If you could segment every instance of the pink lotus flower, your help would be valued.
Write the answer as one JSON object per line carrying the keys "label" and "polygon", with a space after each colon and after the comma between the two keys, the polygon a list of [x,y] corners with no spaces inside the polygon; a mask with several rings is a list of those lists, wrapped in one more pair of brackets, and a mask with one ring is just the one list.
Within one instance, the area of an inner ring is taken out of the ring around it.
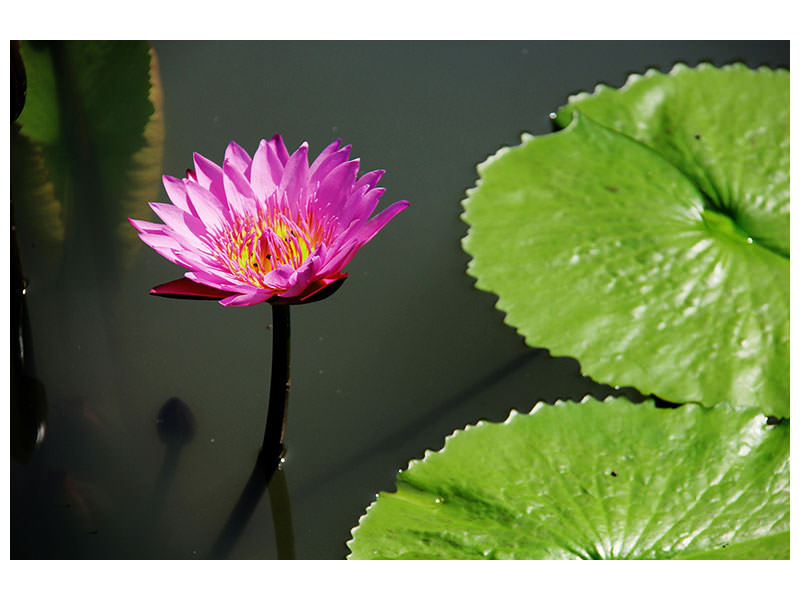
{"label": "pink lotus flower", "polygon": [[340,140],[333,142],[309,165],[307,142],[289,155],[281,137],[277,135],[268,141],[262,140],[253,158],[233,141],[227,146],[222,168],[195,152],[194,167],[185,178],[163,177],[164,185],[172,204],[149,203],[164,225],[129,219],[143,241],[167,259],[187,269],[184,278],[155,287],[150,293],[165,296],[219,299],[224,306],[248,306],[267,301],[277,304],[292,304],[315,300],[334,292],[348,275],[341,271],[361,247],[380,231],[393,217],[408,206],[408,201],[396,202],[370,220],[384,189],[375,187],[384,171],[372,171],[358,178],[359,159],[349,160],[350,145],[340,148]]}

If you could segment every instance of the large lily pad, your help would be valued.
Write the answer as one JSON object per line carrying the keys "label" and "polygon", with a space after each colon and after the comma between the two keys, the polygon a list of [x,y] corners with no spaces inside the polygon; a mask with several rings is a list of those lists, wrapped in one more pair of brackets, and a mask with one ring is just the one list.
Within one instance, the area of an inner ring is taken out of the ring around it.
{"label": "large lily pad", "polygon": [[481,423],[450,435],[441,451],[429,452],[398,475],[397,492],[382,492],[353,531],[349,558],[481,559],[485,558],[546,559],[789,558],[789,421],[770,426],[757,410],[736,409],[723,405],[711,409],[692,404],[672,410],[656,408],[652,402],[637,405],[620,398],[610,398],[602,403],[588,397],[581,403],[540,404],[529,414],[512,413],[506,423]]}
{"label": "large lily pad", "polygon": [[[621,93],[601,88],[596,97],[580,97],[558,117],[572,119],[566,129],[555,134],[525,138],[521,146],[505,149],[479,166],[478,188],[469,191],[463,219],[471,226],[462,246],[474,257],[467,271],[477,278],[477,287],[499,295],[498,307],[531,345],[578,358],[586,374],[599,381],[626,386],[679,403],[692,401],[712,405],[723,399],[736,406],[755,407],[768,414],[789,416],[789,345],[788,140],[788,75],[763,71],[705,69],[636,79]],[[748,76],[725,82],[718,75],[742,73]],[[750,120],[729,115],[735,104]],[[739,159],[746,147],[751,156]],[[703,149],[686,149],[702,142]]]}

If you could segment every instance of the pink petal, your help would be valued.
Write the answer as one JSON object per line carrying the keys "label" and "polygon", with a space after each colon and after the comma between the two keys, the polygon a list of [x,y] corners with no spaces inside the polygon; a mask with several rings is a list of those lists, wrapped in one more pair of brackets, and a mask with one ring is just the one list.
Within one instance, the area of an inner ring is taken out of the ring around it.
{"label": "pink petal", "polygon": [[263,279],[264,285],[276,290],[285,289],[290,285],[290,278],[294,271],[291,267],[285,266],[281,266],[266,274]]}
{"label": "pink petal", "polygon": [[184,181],[170,176],[164,175],[162,177],[162,181],[169,198],[174,205],[188,212],[190,211],[187,194]]}
{"label": "pink petal", "polygon": [[329,156],[334,153],[339,149],[341,143],[341,139],[338,139],[328,145],[317,157],[312,163],[309,170],[312,177],[314,173],[325,160]]}
{"label": "pink petal", "polygon": [[321,249],[317,248],[303,263],[289,278],[290,287],[279,294],[279,296],[286,297],[296,296],[301,293],[309,284],[322,265],[320,254]]}
{"label": "pink petal", "polygon": [[280,197],[287,189],[298,190],[306,187],[308,180],[308,164],[307,159],[308,149],[308,145],[305,141],[289,158],[286,164],[281,180],[278,191]]}
{"label": "pink petal", "polygon": [[232,213],[243,217],[256,214],[256,202],[254,194],[250,184],[243,174],[236,169],[230,161],[226,159],[223,164],[223,179],[226,198]]}
{"label": "pink petal", "polygon": [[207,227],[210,226],[222,227],[225,223],[229,222],[229,210],[222,200],[196,183],[189,181],[185,184],[189,198],[190,206],[193,208],[192,213],[202,221]]}
{"label": "pink petal", "polygon": [[309,171],[309,181],[315,183],[323,180],[332,170],[348,160],[351,147],[352,146],[348,145],[333,153],[320,162],[318,158],[315,162],[316,167]]}
{"label": "pink petal", "polygon": [[359,240],[355,239],[349,241],[341,246],[337,251],[330,256],[322,271],[328,276],[329,273],[340,271],[352,258],[363,245]]}
{"label": "pink petal", "polygon": [[343,163],[333,169],[321,183],[317,195],[319,205],[332,207],[335,210],[339,210],[344,204],[353,186],[360,163],[359,158],[351,161]]}
{"label": "pink petal", "polygon": [[208,271],[190,271],[184,274],[186,279],[190,280],[195,283],[217,289],[228,293],[226,294],[248,292],[254,289],[254,286],[230,280],[225,278],[220,274],[213,274]]}
{"label": "pink petal", "polygon": [[274,293],[266,290],[255,290],[250,292],[228,296],[219,302],[224,306],[249,306],[261,303],[266,301],[274,295]]}
{"label": "pink petal", "polygon": [[195,168],[195,181],[215,195],[220,197],[224,194],[222,169],[215,163],[195,152],[193,156]]}
{"label": "pink petal", "polygon": [[340,220],[340,226],[346,227],[355,221],[361,222],[365,222],[369,219],[376,207],[380,198],[385,193],[385,188],[374,188],[364,193],[365,188],[362,187],[357,189],[350,197],[341,213]]}
{"label": "pink petal", "polygon": [[205,226],[198,218],[173,205],[157,203],[148,203],[151,208],[162,221],[182,237],[184,242],[190,246],[194,245],[207,246],[206,242],[201,238],[207,234]]}
{"label": "pink petal", "polygon": [[355,182],[354,187],[359,188],[365,186],[374,187],[385,173],[385,170],[378,170],[370,172],[363,175]]}
{"label": "pink petal", "polygon": [[409,206],[409,201],[402,200],[392,204],[366,224],[358,234],[358,238],[365,244],[370,240],[396,215]]}
{"label": "pink petal", "polygon": [[152,248],[155,249],[163,248],[173,250],[179,250],[183,249],[179,241],[170,233],[161,234],[157,233],[140,233],[139,236],[141,240]]}
{"label": "pink petal", "polygon": [[281,165],[285,166],[289,158],[289,153],[280,135],[276,134],[267,142],[268,146],[278,159]]}
{"label": "pink petal", "polygon": [[[203,272],[214,273],[223,276],[229,272],[226,268],[219,263],[216,257],[200,248],[188,248],[184,247],[175,251],[180,264],[186,268],[196,272]],[[234,280],[239,281],[236,277],[231,274]]]}
{"label": "pink petal", "polygon": [[139,233],[165,233],[170,229],[163,224],[157,224],[136,219],[129,218],[128,221]]}
{"label": "pink petal", "polygon": [[240,146],[232,140],[226,148],[224,159],[231,162],[235,168],[241,172],[246,178],[250,179],[250,169],[252,160],[249,154]]}
{"label": "pink petal", "polygon": [[251,171],[250,183],[257,199],[262,202],[273,192],[280,182],[284,167],[272,148],[265,139],[261,141],[253,159]]}
{"label": "pink petal", "polygon": [[303,292],[304,289],[308,286],[311,281],[311,269],[308,268],[296,271],[296,277],[293,277],[294,280],[288,289],[278,294],[281,297],[293,297]]}

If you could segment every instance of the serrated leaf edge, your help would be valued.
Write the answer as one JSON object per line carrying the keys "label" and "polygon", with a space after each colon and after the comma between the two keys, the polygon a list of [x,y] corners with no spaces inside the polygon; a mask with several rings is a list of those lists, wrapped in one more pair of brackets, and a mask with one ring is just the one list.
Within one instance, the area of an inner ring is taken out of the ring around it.
{"label": "serrated leaf edge", "polygon": [[[520,137],[520,144],[513,146],[503,146],[476,165],[476,171],[479,175],[473,186],[467,189],[461,203],[463,209],[459,218],[468,225],[467,233],[460,239],[462,250],[471,258],[467,263],[466,274],[473,278],[475,289],[494,295],[498,300],[493,304],[493,308],[503,314],[502,323],[511,329],[527,343],[530,336],[523,332],[519,326],[512,324],[509,320],[509,312],[503,300],[498,294],[488,287],[474,271],[474,265],[477,258],[465,248],[471,233],[472,224],[466,221],[467,204],[478,190],[483,181],[481,174],[484,168],[492,163],[498,158],[535,140],[539,137],[527,132],[523,132]],[[578,119],[574,115],[569,124],[561,130],[546,135],[568,134],[578,124]],[[553,348],[547,348],[554,358],[572,356],[566,353],[560,355],[553,352],[560,352]],[[611,385],[616,389],[621,389],[619,385],[604,381],[597,381],[603,384]],[[637,388],[643,395],[649,395],[651,391]]]}
{"label": "serrated leaf edge", "polygon": [[[572,404],[581,405],[594,403],[599,404],[612,404],[621,402],[635,404],[623,396],[606,395],[601,401],[589,394],[585,394],[578,402],[568,399],[558,399],[552,404],[541,401],[536,402],[526,414],[512,408],[505,420],[498,422],[481,419],[475,423],[465,425],[463,429],[456,429],[445,437],[441,448],[437,450],[425,449],[422,458],[414,458],[409,461],[406,469],[398,469],[398,474],[411,468],[416,464],[423,462],[431,456],[437,454],[441,454],[446,448],[449,441],[457,436],[471,429],[491,425],[507,425],[517,418],[536,414],[542,410],[550,410],[558,407]],[[721,402],[713,406],[707,406],[694,402],[687,402],[675,408],[663,409],[659,410],[694,412],[698,411],[709,412],[723,410],[728,410],[741,413],[750,412],[755,416],[760,416],[764,418],[766,424],[767,417],[756,408],[730,405],[726,402]],[[350,539],[345,542],[347,548],[351,550],[345,557],[349,559],[352,555],[351,545],[354,541],[355,535],[364,520],[383,494],[393,494],[397,492],[396,486],[394,491],[382,491],[376,494],[375,498],[365,509],[359,518],[356,525],[350,529]],[[655,400],[649,399],[637,404],[644,406],[650,405],[655,408]]]}
{"label": "serrated leaf edge", "polygon": [[[424,450],[421,458],[411,458],[406,467],[397,471],[398,474],[411,468],[416,464],[424,461],[430,456],[442,453],[445,449],[449,441],[458,435],[475,428],[484,427],[490,424],[508,424],[521,415],[532,415],[540,411],[543,406],[553,407],[575,402],[568,400],[558,399],[551,405],[541,401],[536,403],[528,413],[522,413],[512,408],[505,420],[498,422],[481,419],[474,423],[465,425],[463,429],[456,429],[445,437],[441,448],[435,451],[429,448]],[[364,520],[380,498],[382,493],[397,493],[396,486],[393,492],[382,491],[378,493],[359,518],[357,523],[350,531],[350,538],[345,545],[349,548],[354,540],[355,534]],[[583,404],[589,401],[602,402],[587,394],[577,404]],[[604,398],[603,402],[617,397],[609,395]],[[352,550],[346,557],[352,556]]]}
{"label": "serrated leaf edge", "polygon": [[[467,233],[460,239],[462,250],[471,258],[467,263],[466,274],[474,279],[474,288],[493,295],[498,298],[492,307],[504,314],[502,323],[511,328],[528,343],[529,337],[517,326],[509,322],[509,312],[501,297],[482,283],[478,275],[474,273],[475,256],[467,250],[466,245],[470,237],[472,224],[465,220],[468,203],[483,181],[482,170],[504,154],[521,147],[539,137],[566,133],[576,126],[578,111],[575,111],[569,123],[558,131],[538,136],[528,132],[523,132],[520,137],[522,142],[515,146],[503,146],[475,166],[479,176],[471,187],[465,190],[465,196],[460,203],[463,209],[459,218],[468,225]],[[722,71],[741,70],[751,72],[790,73],[787,68],[773,68],[766,65],[761,65],[754,69],[739,61],[723,65],[719,67],[707,61],[700,62],[694,67],[689,66],[686,62],[680,61],[673,64],[669,71],[664,72],[654,67],[649,68],[643,73],[631,72],[622,87],[616,88],[603,82],[598,82],[592,92],[582,91],[568,96],[567,103],[558,108],[554,115],[574,101],[588,97],[605,90],[624,91],[636,82],[644,78],[660,75],[673,75],[685,70],[718,70]],[[553,357],[574,357],[555,348],[547,348]],[[598,380],[601,384],[611,385],[616,389],[628,385]],[[637,386],[637,390],[644,395],[651,395],[653,390]],[[679,399],[670,398],[670,401],[682,404],[690,403]],[[581,363],[581,371],[586,365]]]}
{"label": "serrated leaf edge", "polygon": [[[566,103],[558,107],[551,115],[556,114],[572,103],[608,90],[623,92],[640,80],[660,75],[671,76],[685,70],[717,70],[724,71],[737,70],[777,72],[790,72],[785,68],[772,68],[766,65],[760,65],[755,68],[751,68],[741,61],[737,61],[723,65],[719,67],[708,61],[701,61],[693,68],[686,61],[677,61],[667,72],[654,67],[647,68],[644,72],[630,72],[625,81],[619,88],[604,82],[597,82],[592,91],[582,90],[568,95]],[[551,119],[555,120],[555,115]]]}

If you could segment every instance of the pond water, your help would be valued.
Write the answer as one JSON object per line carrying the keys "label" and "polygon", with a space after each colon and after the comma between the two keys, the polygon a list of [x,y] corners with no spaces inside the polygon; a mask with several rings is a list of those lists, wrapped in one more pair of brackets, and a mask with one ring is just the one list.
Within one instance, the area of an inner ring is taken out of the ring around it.
{"label": "pond water", "polygon": [[[52,205],[30,205],[29,183],[12,153],[12,188],[24,297],[24,368],[16,372],[11,407],[23,416],[14,420],[11,472],[11,558],[260,558],[343,559],[351,530],[379,490],[393,490],[396,472],[429,449],[439,450],[446,435],[478,420],[505,420],[510,410],[529,411],[535,403],[612,391],[582,376],[577,361],[527,347],[493,306],[497,297],[474,289],[459,242],[466,232],[459,203],[476,180],[475,165],[503,146],[517,144],[523,131],[541,135],[553,131],[547,116],[572,94],[601,82],[621,86],[629,73],[705,60],[789,67],[789,42],[213,42],[154,42],[163,96],[163,153],[160,168],[142,183],[137,216],[148,216],[147,201],[166,201],[159,174],[183,175],[195,151],[218,162],[232,139],[253,153],[259,140],[280,132],[291,151],[307,139],[313,156],[338,137],[362,159],[362,172],[385,168],[383,205],[406,198],[412,204],[364,248],[347,267],[350,277],[337,293],[322,302],[292,308],[292,379],[284,467],[265,492],[262,479],[251,475],[263,435],[271,355],[270,307],[225,308],[216,303],[165,299],[147,295],[151,286],[180,277],[183,271],[123,231],[128,204],[108,195],[82,213],[58,196],[62,215],[87,214],[87,225],[55,243]],[[103,175],[76,169],[72,189],[87,189]],[[106,101],[128,102],[110,90]]]}

